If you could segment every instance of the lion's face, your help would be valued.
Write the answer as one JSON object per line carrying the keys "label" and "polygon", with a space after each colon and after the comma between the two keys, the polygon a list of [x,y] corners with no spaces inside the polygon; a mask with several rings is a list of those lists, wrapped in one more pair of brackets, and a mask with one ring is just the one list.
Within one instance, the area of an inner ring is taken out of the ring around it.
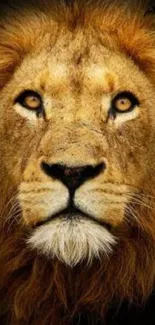
{"label": "lion's face", "polygon": [[105,47],[98,39],[96,34],[89,31],[81,31],[75,34],[66,30],[65,35],[60,31],[55,44],[48,36],[42,40],[42,45],[31,49],[0,94],[1,110],[1,133],[5,139],[5,145],[2,149],[2,160],[8,177],[18,190],[18,198],[22,213],[22,226],[30,230],[27,245],[40,251],[48,256],[55,257],[72,266],[84,259],[89,261],[96,257],[109,253],[120,239],[115,235],[117,231],[126,221],[137,217],[130,204],[134,196],[143,190],[148,190],[148,179],[151,175],[151,167],[153,163],[153,150],[151,146],[154,125],[153,104],[154,90],[149,80],[130,58],[119,52],[115,52]]}

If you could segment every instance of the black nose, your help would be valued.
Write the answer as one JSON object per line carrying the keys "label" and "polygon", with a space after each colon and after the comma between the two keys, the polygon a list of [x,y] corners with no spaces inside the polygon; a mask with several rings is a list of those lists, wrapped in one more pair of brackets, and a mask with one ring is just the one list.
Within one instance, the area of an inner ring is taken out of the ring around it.
{"label": "black nose", "polygon": [[84,183],[84,182],[97,176],[105,169],[105,164],[101,163],[95,166],[88,165],[79,167],[68,167],[64,165],[60,164],[50,164],[43,162],[42,162],[41,166],[46,175],[59,180],[69,188],[67,189],[74,191]]}

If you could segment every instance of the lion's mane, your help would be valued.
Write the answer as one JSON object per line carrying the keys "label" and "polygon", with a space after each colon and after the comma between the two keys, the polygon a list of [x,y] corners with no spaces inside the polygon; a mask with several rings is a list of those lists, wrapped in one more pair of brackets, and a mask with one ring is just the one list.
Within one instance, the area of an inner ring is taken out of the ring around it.
{"label": "lion's mane", "polygon": [[[155,273],[155,210],[145,206],[137,208],[140,216],[139,220],[135,220],[130,224],[122,225],[119,241],[114,252],[110,258],[103,261],[95,260],[89,267],[83,263],[71,269],[58,261],[49,259],[29,250],[26,244],[26,239],[29,229],[25,230],[15,219],[7,218],[11,206],[7,203],[12,194],[16,189],[7,181],[3,170],[0,182],[2,202],[0,228],[0,323],[12,325],[50,325],[60,325],[71,324],[77,315],[85,311],[95,313],[102,318],[113,301],[119,304],[125,300],[131,303],[143,303],[150,295],[154,287]],[[61,2],[51,1],[50,5],[53,11],[53,17],[60,23],[68,24],[70,29],[75,29],[77,24],[85,25],[90,18],[96,20],[96,24],[102,24],[109,33],[104,42],[111,48],[120,48],[129,56],[144,70],[153,81],[155,77],[155,21],[151,14],[145,15],[146,7],[142,4],[133,6],[131,11],[125,6],[114,2],[108,5],[99,0],[95,6],[87,1],[84,6],[82,1],[76,1],[74,5]],[[19,15],[24,9],[16,7],[9,10],[5,18],[1,17],[0,36],[0,84],[2,89],[7,81],[11,78],[12,73],[35,41],[38,30],[38,15],[40,8],[36,14],[32,3],[26,10],[31,12],[30,19],[25,27],[24,15]],[[152,198],[155,194],[155,185],[148,184]],[[44,14],[50,9],[47,0],[44,4]],[[42,28],[44,28],[45,16],[42,20]]]}

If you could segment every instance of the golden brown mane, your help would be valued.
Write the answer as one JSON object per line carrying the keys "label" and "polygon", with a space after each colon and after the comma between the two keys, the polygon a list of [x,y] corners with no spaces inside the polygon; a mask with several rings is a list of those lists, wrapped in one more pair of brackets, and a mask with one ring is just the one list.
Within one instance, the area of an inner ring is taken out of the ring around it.
{"label": "golden brown mane", "polygon": [[[84,310],[96,312],[101,318],[113,301],[120,303],[125,300],[134,303],[143,303],[149,296],[153,290],[155,277],[155,210],[145,206],[136,208],[141,218],[123,226],[120,230],[120,239],[115,251],[110,258],[103,261],[95,260],[90,268],[84,263],[71,269],[56,260],[50,260],[29,250],[24,241],[30,229],[25,229],[15,220],[10,219],[6,222],[10,208],[9,204],[4,208],[12,194],[9,192],[17,190],[11,189],[5,180],[1,179],[2,195],[3,206],[1,208],[2,214],[0,226],[0,323],[12,325],[70,325],[75,315]],[[131,6],[114,1],[110,4],[106,1],[86,1],[84,5],[82,0],[76,1],[74,5],[67,5],[61,0],[57,6],[56,1],[52,0],[49,6],[49,1],[44,1],[44,6],[33,7],[32,3],[24,9],[20,8],[8,9],[5,18],[1,18],[0,35],[0,86],[3,88],[15,69],[19,67],[22,60],[30,51],[32,47],[36,47],[36,41],[45,30],[51,32],[53,20],[64,28],[77,29],[81,26],[89,25],[90,20],[93,27],[101,31],[98,35],[107,47],[116,51],[126,53],[149,77],[153,83],[155,76],[155,19],[150,15],[145,15],[146,4],[141,3],[138,7],[136,3]],[[152,198],[155,194],[152,184],[148,184]]]}
{"label": "golden brown mane", "polygon": [[99,28],[102,33],[97,36],[102,38],[105,43],[108,47],[124,51],[132,58],[148,73],[154,76],[154,59],[155,55],[154,51],[155,34],[154,30],[155,24],[155,20],[153,15],[147,14],[147,1],[134,1],[131,6],[129,1],[95,1],[75,1],[67,6],[63,0],[58,2],[54,0],[50,1],[46,0],[43,6],[38,1],[38,6],[32,1],[28,1],[26,6],[16,1],[13,9],[10,8],[1,18],[0,39],[0,69],[1,87],[7,78],[16,66],[18,66],[25,54],[29,52],[32,46],[35,46],[35,40],[47,31],[51,32],[53,25],[51,18],[60,26],[63,28],[66,26],[72,30],[77,28],[82,25],[83,27],[91,24]]}
{"label": "golden brown mane", "polygon": [[[52,261],[35,254],[28,250],[24,242],[27,235],[17,228],[8,233],[8,227],[2,227],[3,231],[1,235],[0,263],[1,265],[0,274],[1,313],[7,314],[8,324],[31,324],[35,325],[40,324],[50,324],[51,319],[53,323],[60,324],[70,324],[71,319],[79,312],[86,310],[95,312],[101,317],[104,315],[109,305],[113,301],[120,303],[127,299],[130,303],[143,303],[149,296],[153,290],[155,274],[155,236],[152,227],[154,215],[150,216],[147,210],[143,209],[142,220],[145,215],[146,221],[140,220],[143,223],[142,228],[138,223],[129,228],[121,229],[121,238],[114,255],[109,259],[102,261],[94,261],[91,267],[86,266],[84,263],[75,267],[74,269],[70,269],[57,261]],[[41,321],[40,314],[46,315]]]}

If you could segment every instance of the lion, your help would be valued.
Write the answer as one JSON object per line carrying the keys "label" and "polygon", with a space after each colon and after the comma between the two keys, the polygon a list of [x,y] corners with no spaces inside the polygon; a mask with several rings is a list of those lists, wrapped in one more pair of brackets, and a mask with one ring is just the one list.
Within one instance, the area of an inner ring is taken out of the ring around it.
{"label": "lion", "polygon": [[154,109],[155,87],[155,19],[153,14],[148,11],[146,2],[115,1],[105,0],[92,1],[38,0],[37,3],[30,1],[20,4],[15,1],[2,9],[0,21],[0,150],[1,163],[0,184],[1,194],[0,211],[0,323],[6,325],[78,325],[84,323],[88,325],[108,324],[107,315],[114,305],[118,308],[125,302],[133,306],[145,306],[154,289],[155,277],[155,140],[155,118]]}

